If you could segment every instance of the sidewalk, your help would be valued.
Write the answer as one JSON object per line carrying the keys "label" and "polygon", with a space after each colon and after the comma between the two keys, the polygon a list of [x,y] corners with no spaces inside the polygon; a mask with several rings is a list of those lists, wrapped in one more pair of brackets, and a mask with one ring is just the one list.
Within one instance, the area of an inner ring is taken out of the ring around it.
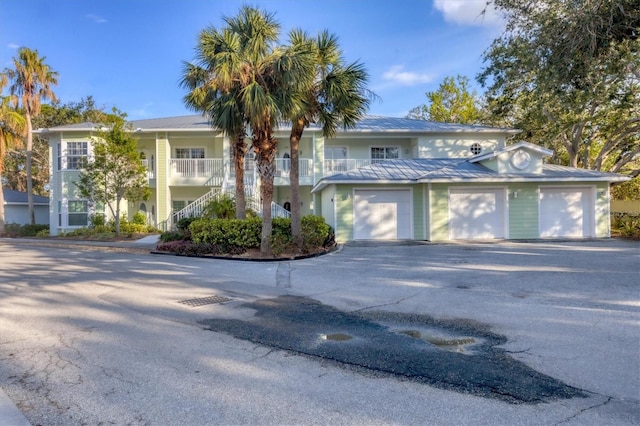
{"label": "sidewalk", "polygon": [[102,241],[60,238],[32,238],[28,237],[22,238],[0,238],[0,242],[19,244],[45,246],[56,246],[60,247],[67,246],[96,247],[123,249],[135,249],[152,251],[155,248],[159,240],[159,235],[150,235],[136,240],[110,241]]}

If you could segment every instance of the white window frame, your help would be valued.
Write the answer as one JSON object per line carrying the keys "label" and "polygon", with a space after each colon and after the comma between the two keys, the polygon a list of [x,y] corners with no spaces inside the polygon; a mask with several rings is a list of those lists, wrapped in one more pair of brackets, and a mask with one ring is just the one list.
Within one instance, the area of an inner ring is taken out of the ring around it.
{"label": "white window frame", "polygon": [[[67,210],[66,208],[67,223],[69,227],[83,227],[88,226],[89,222],[89,200],[80,199],[67,200]],[[72,223],[71,219],[72,215],[78,215],[76,216],[84,215],[87,219],[81,224]],[[84,212],[80,211],[71,211],[71,207],[72,203],[84,203],[85,208]]]}
{"label": "white window frame", "polygon": [[[377,146],[369,146],[369,156],[372,164],[378,163],[386,160],[393,159],[400,159],[401,150],[400,146],[394,145],[396,146],[390,145],[379,145],[381,146],[375,145]],[[373,153],[373,149],[383,150],[384,158],[374,158]],[[397,156],[392,158],[387,156],[388,150],[392,149],[396,150]]]}
{"label": "white window frame", "polygon": [[[64,160],[60,162],[60,166],[64,166],[64,170],[82,170],[81,163],[89,157],[89,147],[90,145],[88,141],[66,141],[65,146],[63,159]],[[74,159],[73,163],[75,163],[73,167],[70,167],[72,157]],[[78,147],[80,148],[75,147],[75,144],[84,144],[84,146]],[[75,148],[69,148],[72,143],[74,147]],[[73,153],[70,152],[73,150]]]}
{"label": "white window frame", "polygon": [[[206,158],[206,148],[204,147],[176,147],[175,150],[175,158],[178,159],[202,159]],[[195,157],[194,154],[195,151],[201,151],[202,153],[202,157],[198,156],[199,157]],[[181,151],[188,151],[188,156],[180,156],[179,152]]]}

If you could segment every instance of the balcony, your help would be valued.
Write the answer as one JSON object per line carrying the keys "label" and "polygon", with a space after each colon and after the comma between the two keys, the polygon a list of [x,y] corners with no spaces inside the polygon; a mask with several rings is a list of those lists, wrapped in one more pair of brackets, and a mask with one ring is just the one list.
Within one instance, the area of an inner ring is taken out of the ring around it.
{"label": "balcony", "polygon": [[218,158],[207,158],[203,159],[169,159],[169,183],[176,186],[185,185],[195,185],[218,186],[222,185],[224,174],[223,160]]}
{"label": "balcony", "polygon": [[[275,161],[276,170],[274,178],[274,185],[290,185],[290,180],[291,160],[287,158],[277,158]],[[299,161],[299,183],[302,185],[313,185],[313,161],[309,158],[301,158]]]}
{"label": "balcony", "polygon": [[363,159],[336,159],[332,160],[325,160],[324,163],[323,173],[324,177],[346,172],[351,170],[356,169],[373,164],[375,162],[379,162],[379,160]]}

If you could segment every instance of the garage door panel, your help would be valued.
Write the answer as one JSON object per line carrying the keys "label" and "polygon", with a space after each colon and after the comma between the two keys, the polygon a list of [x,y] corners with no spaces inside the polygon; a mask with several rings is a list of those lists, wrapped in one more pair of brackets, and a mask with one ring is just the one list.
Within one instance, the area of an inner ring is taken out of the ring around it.
{"label": "garage door panel", "polygon": [[477,187],[467,189],[451,189],[449,195],[449,226],[451,239],[482,239],[505,238],[505,221],[504,212],[505,207],[504,190],[499,188],[482,189]]}
{"label": "garage door panel", "polygon": [[369,239],[387,240],[392,239],[406,239],[411,237],[410,227],[411,195],[410,190],[355,190],[354,195],[354,240]]}
{"label": "garage door panel", "polygon": [[563,188],[540,188],[540,202],[539,233],[541,238],[550,237],[585,237],[592,236],[593,220],[593,208],[590,188],[577,188],[573,187],[569,188],[561,187]]}

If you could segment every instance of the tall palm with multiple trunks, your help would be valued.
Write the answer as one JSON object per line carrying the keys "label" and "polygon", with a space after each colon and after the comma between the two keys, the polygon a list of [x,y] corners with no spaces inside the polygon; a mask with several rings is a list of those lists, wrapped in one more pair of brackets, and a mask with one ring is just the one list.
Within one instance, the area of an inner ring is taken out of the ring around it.
{"label": "tall palm with multiple trunks", "polygon": [[[192,90],[187,96],[187,106],[191,100],[196,109],[206,111],[212,122],[230,134],[236,136],[236,148],[234,154],[244,152],[245,127],[250,129],[251,148],[256,155],[257,169],[259,173],[262,210],[261,252],[270,254],[272,225],[271,208],[276,155],[278,142],[272,134],[279,121],[293,110],[300,108],[302,88],[309,81],[304,77],[313,70],[311,53],[299,46],[277,46],[280,28],[273,15],[253,7],[243,6],[236,17],[224,17],[226,27],[221,31],[206,29],[201,35],[197,50],[200,55],[198,66],[186,66],[183,86]],[[234,156],[236,172],[244,166],[243,162]],[[202,82],[207,80],[208,84],[189,85],[191,81]],[[191,75],[199,75],[201,80],[191,79]]]}
{"label": "tall palm with multiple trunks", "polygon": [[353,128],[365,113],[373,96],[366,88],[368,76],[363,64],[357,62],[346,64],[336,36],[325,31],[312,38],[302,31],[296,29],[290,33],[290,44],[301,50],[308,49],[313,53],[314,71],[303,76],[308,80],[301,95],[303,101],[298,108],[291,110],[288,118],[292,124],[290,139],[290,150],[291,166],[290,173],[292,233],[296,250],[300,250],[302,242],[299,179],[299,144],[305,128],[312,123],[319,123],[326,138],[334,136],[338,128]]}
{"label": "tall palm with multiple trunks", "polygon": [[21,47],[18,51],[17,57],[12,58],[14,67],[5,71],[11,82],[10,90],[17,98],[25,116],[27,128],[26,159],[27,187],[30,223],[35,225],[35,217],[33,193],[32,165],[33,147],[32,119],[40,113],[42,100],[56,101],[56,97],[51,87],[53,85],[57,85],[58,73],[52,70],[50,66],[45,63],[45,57],[40,57],[37,50],[32,50],[26,47]]}
{"label": "tall palm with multiple trunks", "polygon": [[[7,151],[17,148],[22,145],[24,135],[26,132],[26,120],[24,116],[17,111],[18,100],[14,95],[0,96],[0,234],[5,231],[4,195],[2,189],[2,176],[4,169],[4,162]],[[0,95],[8,83],[8,77],[4,74],[0,74]]]}

